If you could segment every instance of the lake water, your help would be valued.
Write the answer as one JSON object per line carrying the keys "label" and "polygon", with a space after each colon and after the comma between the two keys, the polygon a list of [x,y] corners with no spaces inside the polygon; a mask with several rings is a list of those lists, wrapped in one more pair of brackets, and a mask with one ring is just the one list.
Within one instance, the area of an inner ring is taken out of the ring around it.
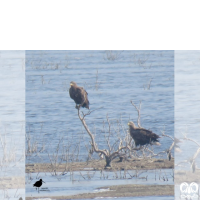
{"label": "lake water", "polygon": [[[37,150],[27,154],[26,159],[26,163],[41,163],[53,161],[58,153],[58,160],[64,155],[70,161],[87,161],[88,155],[89,143],[90,139],[79,120],[74,102],[69,96],[70,81],[75,81],[79,86],[83,86],[89,94],[90,108],[92,110],[98,109],[86,117],[86,122],[93,133],[100,149],[107,149],[108,147],[105,138],[108,134],[109,129],[107,121],[107,116],[111,125],[111,129],[110,142],[112,146],[119,137],[124,138],[128,130],[127,124],[130,120],[137,123],[137,112],[130,102],[131,99],[137,106],[142,100],[141,115],[141,124],[143,128],[150,129],[161,136],[163,129],[167,135],[174,136],[174,51],[69,51],[26,51],[26,139],[26,149],[35,148]],[[66,186],[68,193],[73,194],[88,192],[92,192],[96,187],[115,184],[140,183],[141,181],[135,180],[105,181],[101,180],[85,181],[83,188],[83,182],[77,182],[72,184],[64,179],[55,185],[55,177],[45,175],[51,192],[47,191],[50,196],[66,192]],[[168,149],[172,142],[170,138],[162,137],[160,140],[161,146],[155,146],[153,151],[158,152]],[[36,193],[31,181],[26,183],[26,196],[32,196],[42,195]],[[163,184],[160,182],[154,183],[153,179],[149,179],[149,183],[153,184]],[[97,154],[93,154],[92,158],[98,158]],[[86,109],[81,108],[82,111],[86,113]],[[46,192],[41,192],[43,197]],[[168,158],[165,154],[163,158]],[[146,180],[144,184],[148,184]]]}
{"label": "lake water", "polygon": [[18,176],[25,177],[25,153],[24,155],[25,147],[25,83],[25,51],[0,51],[0,176],[1,180],[0,193],[0,199],[18,199],[21,195],[24,199],[25,193],[25,189],[16,185],[16,189],[12,189],[4,188],[3,180],[7,177],[14,177]]}
{"label": "lake water", "polygon": [[[37,153],[27,154],[26,163],[43,162],[49,162],[49,155],[52,156],[56,149],[59,139],[63,139],[59,151],[60,156],[63,150],[70,149],[67,153],[72,161],[76,160],[83,161],[87,159],[87,150],[85,146],[89,145],[89,138],[78,118],[75,104],[68,94],[69,84],[72,80],[85,88],[89,94],[90,108],[95,109],[103,107],[86,117],[87,124],[96,137],[99,148],[106,148],[105,136],[108,132],[108,126],[105,121],[108,114],[112,127],[111,142],[115,141],[116,133],[124,137],[128,128],[126,123],[130,120],[137,122],[137,112],[130,103],[132,99],[137,106],[142,100],[141,119],[141,125],[145,128],[153,130],[156,134],[161,134],[161,130],[165,129],[166,134],[173,136],[174,130],[176,138],[183,138],[183,133],[200,144],[199,129],[199,105],[200,97],[199,88],[200,82],[199,75],[200,51],[175,51],[175,56],[173,51],[60,51],[26,51],[26,81],[25,77],[25,51],[0,51],[0,66],[1,70],[0,77],[0,135],[1,139],[0,154],[0,161],[1,165],[0,172],[0,177],[24,176],[25,109],[25,91],[26,93],[26,143],[29,136],[32,147],[37,148]],[[184,141],[180,144],[181,153],[175,153],[175,164],[191,159],[198,148],[193,142]],[[14,189],[10,190],[1,190],[1,200],[7,195],[12,199],[20,195],[25,195],[24,189]],[[167,138],[160,138],[161,146],[155,147],[155,152],[166,150],[172,142]],[[191,170],[190,164],[182,164],[175,167],[176,170]],[[196,160],[196,167],[200,167],[200,156]],[[159,199],[172,199],[172,197],[152,197]],[[179,188],[177,184],[175,193],[179,194]],[[120,121],[121,127],[117,125],[117,120]],[[98,158],[94,153],[93,158]],[[86,113],[86,109],[81,109]]]}
{"label": "lake water", "polygon": [[[76,171],[72,173],[68,173],[64,175],[57,176],[53,176],[49,173],[34,173],[26,175],[26,197],[35,196],[33,197],[46,196],[50,197],[53,196],[63,196],[79,194],[83,193],[100,192],[104,190],[96,188],[103,187],[108,187],[114,185],[138,184],[142,184],[149,185],[147,184],[164,185],[174,185],[173,178],[173,169],[164,169],[162,170],[148,170],[143,171],[141,170],[137,177],[132,178],[129,174],[133,175],[137,172],[131,169],[126,174],[126,178],[119,178],[124,176],[124,171],[118,172],[111,172],[105,171],[102,173],[99,171],[92,171],[86,172],[88,171],[82,172]],[[44,182],[40,189],[39,194],[33,186],[33,184],[37,181],[42,178]],[[118,178],[116,178],[116,173],[118,174]],[[148,176],[147,179],[144,177]]]}
{"label": "lake water", "polygon": [[[59,140],[63,141],[59,148],[59,155],[63,154],[63,150],[70,149],[69,154],[73,154],[70,159],[73,160],[86,161],[88,154],[86,146],[89,148],[89,137],[78,118],[74,102],[69,96],[70,81],[74,81],[79,85],[84,87],[89,94],[90,108],[91,110],[104,107],[95,111],[85,118],[90,129],[94,134],[99,148],[106,149],[107,143],[104,136],[108,134],[108,123],[106,123],[107,115],[111,124],[111,132],[110,141],[112,145],[118,136],[124,137],[128,129],[127,123],[131,120],[137,123],[137,112],[130,102],[131,99],[138,106],[142,100],[141,117],[141,124],[143,128],[150,129],[160,135],[163,129],[167,135],[173,136],[174,130],[174,51],[67,51],[26,51],[26,132],[31,141],[40,151],[40,153],[30,154],[26,157],[26,163],[34,163],[49,162],[49,156],[51,157],[56,150]],[[171,140],[165,137],[160,139],[161,146],[155,146],[155,152],[166,150],[171,144]],[[120,121],[121,127],[118,126],[117,120]],[[83,113],[88,111],[82,108]],[[95,158],[96,154],[92,156]]]}

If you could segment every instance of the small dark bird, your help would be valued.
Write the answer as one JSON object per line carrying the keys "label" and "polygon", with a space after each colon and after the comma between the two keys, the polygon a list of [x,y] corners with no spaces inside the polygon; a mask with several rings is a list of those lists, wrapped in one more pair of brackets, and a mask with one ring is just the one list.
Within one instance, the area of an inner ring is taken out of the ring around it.
{"label": "small dark bird", "polygon": [[33,187],[36,187],[36,191],[38,187],[38,191],[39,191],[39,187],[43,186],[42,185],[42,182],[46,183],[41,179],[38,181],[34,183],[36,184],[33,184]]}
{"label": "small dark bird", "polygon": [[[71,86],[69,90],[69,94],[71,98],[75,101],[76,104],[76,108],[84,107],[89,109],[89,101],[87,95],[88,97],[88,94],[83,87],[76,86],[78,85],[76,83],[72,81],[71,83],[70,81],[70,86]],[[77,106],[78,105],[80,106]]]}
{"label": "small dark bird", "polygon": [[160,145],[159,141],[158,140],[159,136],[151,131],[143,128],[137,128],[133,122],[130,122],[128,123],[129,129],[130,134],[133,139],[135,143],[136,148],[138,145],[143,146],[141,145],[151,144]]}

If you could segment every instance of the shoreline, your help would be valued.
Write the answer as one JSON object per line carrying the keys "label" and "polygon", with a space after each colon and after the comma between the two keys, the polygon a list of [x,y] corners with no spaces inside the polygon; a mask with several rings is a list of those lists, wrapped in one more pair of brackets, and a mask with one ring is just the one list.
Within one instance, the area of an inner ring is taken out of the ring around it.
{"label": "shoreline", "polygon": [[153,158],[151,159],[147,158],[149,159],[131,159],[120,162],[118,158],[112,161],[112,168],[104,169],[105,164],[105,160],[94,160],[87,162],[76,162],[70,163],[60,164],[55,167],[55,166],[49,163],[42,163],[26,164],[26,167],[25,172],[28,173],[50,172],[54,172],[75,171],[91,171],[100,170],[98,171],[105,170],[143,170],[160,169],[164,169],[168,168],[169,169],[173,169],[174,167],[174,158],[170,161],[166,159],[157,159]]}
{"label": "shoreline", "polygon": [[[53,197],[43,196],[42,198],[49,198],[58,200],[65,199],[91,199],[105,197],[103,198],[110,197],[131,197],[148,196],[174,196],[174,185],[142,185],[130,184],[128,185],[123,185],[111,186],[98,188],[96,189],[103,190],[107,190],[105,191],[96,192],[90,193],[84,193],[75,195],[63,196],[51,196]],[[26,200],[32,200],[36,198],[36,197],[30,197],[26,197]],[[41,198],[40,197],[37,197],[37,198]]]}
{"label": "shoreline", "polygon": [[[62,164],[58,165],[56,169],[56,172],[60,173],[70,171],[96,171],[107,170],[111,171],[124,170],[142,170],[165,169],[174,169],[174,161],[173,159],[170,161],[166,159],[157,159],[153,158],[151,159],[131,159],[120,162],[118,158],[111,162],[112,168],[104,169],[105,164],[105,160],[94,160],[87,162],[78,162]],[[106,186],[96,189],[100,192],[95,192],[85,193],[67,196],[40,196],[43,198],[49,198],[58,200],[69,199],[90,199],[104,197],[125,197],[148,196],[174,196],[174,185],[144,185],[128,184],[126,185],[122,185]],[[33,173],[46,172],[55,173],[55,169],[54,166],[49,163],[36,163],[34,164],[26,164],[26,173]],[[36,198],[36,197],[26,197],[26,200],[32,200]]]}

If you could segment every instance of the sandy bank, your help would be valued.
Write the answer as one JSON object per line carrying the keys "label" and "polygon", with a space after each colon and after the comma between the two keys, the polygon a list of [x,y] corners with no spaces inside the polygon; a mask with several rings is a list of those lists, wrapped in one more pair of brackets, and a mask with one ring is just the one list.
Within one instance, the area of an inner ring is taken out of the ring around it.
{"label": "sandy bank", "polygon": [[[100,189],[106,189],[106,191],[100,192],[90,193],[80,194],[76,195],[68,196],[51,197],[51,199],[61,200],[62,199],[88,199],[100,197],[127,197],[146,196],[173,196],[174,194],[174,185],[137,185],[133,184],[135,185],[122,185],[105,187],[97,188]],[[31,200],[35,198],[29,197],[27,197],[26,200]]]}
{"label": "sandy bank", "polygon": [[[132,159],[121,162],[120,163],[118,159],[112,161],[112,169],[109,170],[125,170],[125,169],[129,170],[133,170],[135,169],[140,170],[140,169],[144,170],[155,169],[159,169],[174,168],[174,158],[170,161],[166,159],[158,159],[152,158],[154,159],[140,159],[142,160],[136,159]],[[78,162],[63,164],[57,165],[56,170],[56,171],[60,172],[65,171],[74,171],[95,170],[100,170],[104,169],[105,164],[105,160],[92,160],[94,161],[84,162]],[[50,172],[54,171],[56,167],[48,163],[36,163],[34,164],[26,164],[26,173]]]}

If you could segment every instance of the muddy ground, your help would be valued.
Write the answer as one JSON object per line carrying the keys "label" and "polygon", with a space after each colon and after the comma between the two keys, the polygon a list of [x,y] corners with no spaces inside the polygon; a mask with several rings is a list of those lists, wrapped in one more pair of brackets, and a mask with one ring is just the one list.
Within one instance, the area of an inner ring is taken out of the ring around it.
{"label": "muddy ground", "polygon": [[[107,191],[95,193],[89,193],[75,195],[69,196],[50,197],[53,199],[59,200],[68,199],[91,199],[99,197],[127,197],[146,196],[174,196],[174,185],[137,185],[133,184],[131,185],[122,185],[105,187],[97,188],[100,189],[107,189]],[[35,198],[29,197],[27,197],[26,200],[31,200]]]}
{"label": "muddy ground", "polygon": [[[143,169],[141,170],[148,169],[156,169],[173,168],[174,166],[174,160],[169,161],[164,159],[150,159],[152,160],[146,159],[148,160],[142,159],[143,160],[136,159],[128,160],[121,162],[117,159],[112,162],[112,168],[106,170],[123,170],[128,169],[126,170],[136,169],[138,170]],[[88,162],[82,162],[63,164],[57,166],[56,170],[57,172],[72,171],[96,170],[100,170],[104,169],[105,164],[105,160],[94,160],[87,163]],[[6,178],[1,177],[0,180],[0,189],[9,189],[20,188],[24,188],[25,184],[25,178],[23,177],[4,177]],[[50,164],[27,164],[26,167],[26,173],[51,172],[55,170],[55,167]],[[195,177],[193,173],[191,177]]]}
{"label": "muddy ground", "polygon": [[[69,171],[74,171],[95,170],[103,170],[105,165],[105,161],[103,160],[92,160],[94,161],[84,162],[78,162],[63,164],[57,165],[56,167],[53,165],[48,163],[42,164],[26,164],[26,173],[50,172],[56,171],[60,172]],[[131,159],[120,162],[119,163],[119,159],[116,159],[111,162],[112,168],[106,170],[126,170],[124,169],[131,170],[144,170],[157,169],[174,168],[174,158],[170,161],[166,159],[154,159],[156,158],[151,159],[147,158],[149,159]]]}
{"label": "muddy ground", "polygon": [[[146,196],[164,196],[169,195],[174,196],[174,185],[133,185],[123,185],[104,187],[98,189],[109,189],[106,191],[95,193],[88,193],[70,196],[63,196],[52,197],[50,198],[60,200],[63,199],[84,199],[100,197],[123,197]],[[26,173],[50,172],[57,171],[57,172],[74,171],[98,170],[103,170],[105,165],[105,160],[94,160],[87,162],[79,162],[73,163],[61,164],[56,167],[48,163],[42,164],[26,164]],[[157,169],[174,168],[174,161],[173,159],[170,161],[166,159],[154,159],[156,158],[151,159],[131,159],[120,162],[119,159],[113,160],[111,164],[112,168],[105,169],[110,171],[119,170],[144,170]],[[30,200],[35,199],[32,197],[28,197],[25,199]]]}

